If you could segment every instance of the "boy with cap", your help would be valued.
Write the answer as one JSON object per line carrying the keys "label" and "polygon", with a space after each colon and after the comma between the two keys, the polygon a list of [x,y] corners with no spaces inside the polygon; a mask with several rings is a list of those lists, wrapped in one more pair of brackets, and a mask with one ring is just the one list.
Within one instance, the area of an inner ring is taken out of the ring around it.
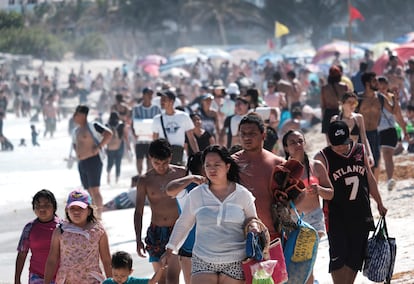
{"label": "boy with cap", "polygon": [[328,174],[334,189],[334,198],[329,201],[324,200],[324,210],[329,243],[330,259],[329,269],[334,283],[353,283],[358,271],[362,269],[369,232],[374,229],[374,224],[370,204],[369,194],[376,202],[380,215],[385,216],[387,210],[383,205],[376,181],[370,168],[364,146],[359,143],[354,144],[349,137],[349,129],[346,123],[342,121],[332,121],[329,126],[327,135],[331,144],[316,154],[315,159],[320,160],[328,170]]}
{"label": "boy with cap", "polygon": [[153,134],[153,140],[160,138],[166,139],[172,146],[173,154],[171,164],[180,165],[183,163],[183,154],[186,135],[193,152],[198,152],[199,148],[193,132],[194,128],[194,125],[191,119],[187,113],[175,109],[174,104],[176,97],[175,93],[170,90],[165,90],[157,93],[157,95],[161,97],[161,108],[165,110],[164,114],[155,115],[152,126]]}
{"label": "boy with cap", "polygon": [[76,109],[74,115],[73,114],[74,121],[78,126],[73,130],[72,137],[73,149],[75,150],[78,161],[78,168],[83,188],[89,191],[93,202],[97,207],[97,216],[100,220],[103,207],[103,202],[100,190],[100,182],[103,164],[100,155],[102,152],[104,147],[111,141],[112,131],[105,126],[97,122],[87,122],[87,116],[90,109],[85,105],[79,105]]}

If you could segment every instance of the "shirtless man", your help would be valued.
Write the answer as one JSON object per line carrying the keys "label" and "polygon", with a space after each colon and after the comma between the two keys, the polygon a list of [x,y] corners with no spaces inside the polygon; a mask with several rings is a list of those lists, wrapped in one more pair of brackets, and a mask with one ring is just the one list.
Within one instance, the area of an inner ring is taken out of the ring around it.
{"label": "shirtless man", "polygon": [[289,110],[293,101],[294,102],[295,101],[294,96],[295,98],[294,89],[291,83],[287,81],[282,79],[282,75],[279,71],[275,71],[273,75],[274,83],[275,81],[276,85],[275,91],[284,93],[285,94],[286,106]]}
{"label": "shirtless man", "polygon": [[378,89],[378,81],[376,77],[376,73],[372,72],[367,72],[362,75],[361,79],[364,86],[365,90],[360,100],[359,107],[359,113],[363,114],[366,132],[369,144],[370,144],[371,150],[374,157],[374,164],[372,169],[375,177],[378,182],[379,171],[380,149],[378,127],[382,113],[383,108],[394,114],[395,110],[388,100],[378,96],[383,96],[377,93]]}
{"label": "shirtless man", "polygon": [[291,70],[287,72],[287,76],[288,80],[291,84],[293,88],[292,96],[291,99],[290,104],[290,108],[291,110],[296,107],[300,107],[301,105],[301,97],[303,90],[303,88],[301,82],[296,78],[296,74],[295,71]]}
{"label": "shirtless man", "polygon": [[[178,217],[178,210],[176,200],[169,197],[166,193],[166,186],[170,181],[186,176],[186,168],[170,164],[172,157],[171,146],[167,140],[161,138],[153,141],[150,145],[148,154],[153,167],[139,178],[137,189],[136,204],[134,218],[134,223],[136,235],[137,248],[137,252],[140,257],[146,257],[145,252],[148,251],[150,261],[155,272],[161,269],[160,258],[165,251],[165,245],[167,244],[174,225]],[[179,276],[180,270],[178,257],[174,255],[169,261],[166,272],[159,283],[179,283]],[[142,228],[144,205],[147,196],[152,213],[151,218],[151,225],[149,226],[145,240],[146,246],[142,240]]]}
{"label": "shirtless man", "polygon": [[264,95],[264,100],[267,106],[271,107],[275,107],[279,109],[283,109],[287,107],[286,103],[285,94],[281,92],[277,92],[276,89],[276,84],[273,80],[269,80],[267,83],[267,90]]}
{"label": "shirtless man", "polygon": [[399,96],[403,102],[407,102],[409,99],[405,90],[404,81],[405,81],[404,74],[402,66],[399,65],[398,57],[395,55],[391,55],[389,59],[389,67],[386,71],[385,69],[384,75],[388,80],[388,84],[389,84],[388,88],[393,91],[398,93]]}
{"label": "shirtless man", "polygon": [[48,132],[50,133],[50,137],[53,137],[53,135],[56,129],[56,124],[58,117],[58,108],[57,103],[54,99],[54,95],[50,94],[47,98],[44,105],[43,106],[43,116],[45,124],[45,129],[43,137],[47,137],[46,136]]}
{"label": "shirtless man", "polygon": [[130,109],[126,102],[125,103],[124,97],[122,94],[118,93],[115,97],[115,103],[110,107],[111,112],[115,111],[118,112],[120,119],[125,122],[126,121],[126,117],[130,116]]}
{"label": "shirtless man", "polygon": [[273,222],[271,214],[271,207],[273,198],[270,192],[271,176],[275,166],[284,162],[284,159],[263,148],[265,136],[265,126],[262,118],[253,112],[243,117],[239,125],[239,132],[241,144],[244,149],[232,155],[233,158],[240,168],[240,183],[253,193],[256,199],[255,202],[258,216],[268,228],[272,240],[280,236],[273,226]]}
{"label": "shirtless man", "polygon": [[329,143],[329,139],[326,134],[331,120],[331,117],[339,114],[339,103],[343,95],[347,90],[347,86],[340,81],[342,76],[341,71],[338,66],[332,66],[329,70],[328,80],[327,78],[328,83],[322,87],[321,92],[321,100],[322,122],[322,131],[326,136],[327,145]]}
{"label": "shirtless man", "polygon": [[411,57],[408,61],[408,68],[405,72],[409,83],[409,98],[408,104],[410,105],[414,105],[414,57]]}
{"label": "shirtless man", "polygon": [[97,122],[88,123],[87,118],[89,108],[84,105],[79,105],[76,109],[73,118],[78,127],[74,129],[72,136],[72,142],[78,161],[78,168],[82,185],[91,195],[93,204],[97,207],[97,216],[100,220],[103,207],[103,203],[102,196],[100,192],[100,182],[103,164],[100,155],[100,151],[110,142],[112,135],[112,131],[105,126]]}

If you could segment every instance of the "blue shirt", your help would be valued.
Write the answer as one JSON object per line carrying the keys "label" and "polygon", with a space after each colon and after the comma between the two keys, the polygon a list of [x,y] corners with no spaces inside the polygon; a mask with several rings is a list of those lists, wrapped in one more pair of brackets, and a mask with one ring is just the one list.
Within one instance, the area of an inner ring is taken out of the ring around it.
{"label": "blue shirt", "polygon": [[[122,284],[147,284],[149,280],[148,278],[139,278],[131,276],[129,276],[127,281]],[[112,279],[114,278],[108,278],[101,284],[118,284]]]}

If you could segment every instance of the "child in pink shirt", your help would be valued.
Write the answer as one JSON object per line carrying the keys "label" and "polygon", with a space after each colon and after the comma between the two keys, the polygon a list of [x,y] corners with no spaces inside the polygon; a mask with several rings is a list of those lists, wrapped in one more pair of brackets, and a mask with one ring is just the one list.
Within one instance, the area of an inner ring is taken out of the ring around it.
{"label": "child in pink shirt", "polygon": [[36,193],[32,201],[32,207],[37,218],[30,222],[25,226],[21,235],[17,250],[18,250],[15,271],[15,283],[17,284],[21,283],[21,275],[29,250],[31,253],[29,272],[29,284],[43,284],[44,273],[46,260],[49,252],[52,235],[59,222],[59,218],[56,216],[57,204],[55,197],[49,190],[43,189]]}

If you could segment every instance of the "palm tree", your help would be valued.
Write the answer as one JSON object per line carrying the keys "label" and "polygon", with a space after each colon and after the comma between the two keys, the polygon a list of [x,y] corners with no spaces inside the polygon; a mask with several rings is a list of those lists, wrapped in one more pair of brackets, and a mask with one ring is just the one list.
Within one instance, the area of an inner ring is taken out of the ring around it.
{"label": "palm tree", "polygon": [[183,6],[183,14],[190,18],[192,25],[197,24],[204,27],[208,24],[214,24],[217,26],[221,41],[224,45],[228,44],[228,41],[226,25],[245,23],[251,23],[260,26],[264,26],[264,22],[258,7],[246,1],[234,0],[211,0],[207,1],[199,0],[187,0]]}

